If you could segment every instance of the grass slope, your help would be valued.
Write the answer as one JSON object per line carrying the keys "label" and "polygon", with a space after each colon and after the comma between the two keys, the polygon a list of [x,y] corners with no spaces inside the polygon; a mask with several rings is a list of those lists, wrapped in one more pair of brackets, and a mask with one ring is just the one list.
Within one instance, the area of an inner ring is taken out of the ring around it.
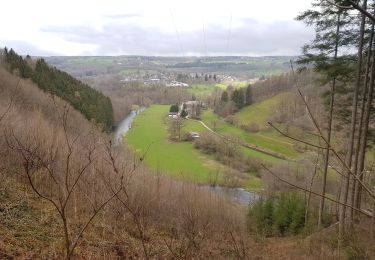
{"label": "grass slope", "polygon": [[235,117],[241,125],[245,125],[251,122],[258,124],[261,129],[267,128],[267,123],[269,116],[273,114],[275,110],[277,105],[281,99],[286,97],[289,93],[283,93],[274,96],[263,101],[249,106],[245,107],[235,114]]}

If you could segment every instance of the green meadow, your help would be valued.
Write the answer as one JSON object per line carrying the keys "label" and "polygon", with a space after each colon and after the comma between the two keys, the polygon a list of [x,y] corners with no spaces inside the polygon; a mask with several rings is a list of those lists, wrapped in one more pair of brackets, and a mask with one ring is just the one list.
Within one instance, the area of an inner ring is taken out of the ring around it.
{"label": "green meadow", "polygon": [[[166,115],[169,109],[169,105],[153,105],[137,116],[133,122],[131,130],[127,133],[126,137],[127,143],[137,151],[141,155],[145,154],[145,160],[152,169],[164,171],[172,175],[186,177],[197,182],[208,182],[210,173],[225,167],[208,156],[201,153],[193,147],[192,142],[170,142],[168,139],[168,134],[167,130],[168,126]],[[189,122],[191,130],[195,130],[201,125],[197,122]]]}

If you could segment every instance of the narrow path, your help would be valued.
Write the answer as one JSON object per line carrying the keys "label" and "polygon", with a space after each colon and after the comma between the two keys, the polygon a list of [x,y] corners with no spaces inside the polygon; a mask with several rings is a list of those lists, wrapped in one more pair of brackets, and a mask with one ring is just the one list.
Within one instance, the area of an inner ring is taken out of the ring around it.
{"label": "narrow path", "polygon": [[198,122],[209,131],[227,140],[228,141],[233,142],[242,146],[246,148],[254,150],[258,152],[264,153],[264,154],[272,156],[279,159],[285,160],[292,161],[291,159],[279,154],[269,151],[263,149],[245,142],[241,142],[235,141],[228,137],[223,135],[216,132],[206,125],[203,121],[200,120],[190,119]]}
{"label": "narrow path", "polygon": [[206,125],[203,121],[199,120],[196,120],[199,122],[208,130],[213,133],[214,133],[218,134],[216,132]]}

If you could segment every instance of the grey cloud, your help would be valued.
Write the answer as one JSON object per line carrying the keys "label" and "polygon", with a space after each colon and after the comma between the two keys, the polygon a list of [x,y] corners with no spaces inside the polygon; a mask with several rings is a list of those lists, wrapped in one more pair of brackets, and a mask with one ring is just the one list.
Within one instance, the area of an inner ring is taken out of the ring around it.
{"label": "grey cloud", "polygon": [[125,14],[109,15],[105,15],[106,18],[116,19],[120,19],[122,20],[126,19],[135,18],[141,17],[141,15],[139,14],[134,13],[132,14]]}
{"label": "grey cloud", "polygon": [[[131,54],[138,55],[188,55],[186,54],[196,55],[295,55],[300,53],[301,46],[312,39],[313,33],[310,29],[299,23],[292,21],[276,22],[268,24],[262,24],[250,19],[246,19],[243,26],[231,29],[230,36],[228,33],[228,28],[217,26],[206,26],[205,31],[206,42],[204,42],[203,31],[187,32],[180,32],[179,36],[183,51],[182,53],[180,45],[176,34],[163,32],[156,28],[145,28],[133,23],[113,24],[104,26],[102,32],[88,26],[72,27],[53,27],[43,28],[43,32],[53,33],[58,35],[64,39],[71,42],[90,44],[97,44],[99,47],[96,54],[101,55]],[[205,53],[205,44],[207,48],[207,53]]]}

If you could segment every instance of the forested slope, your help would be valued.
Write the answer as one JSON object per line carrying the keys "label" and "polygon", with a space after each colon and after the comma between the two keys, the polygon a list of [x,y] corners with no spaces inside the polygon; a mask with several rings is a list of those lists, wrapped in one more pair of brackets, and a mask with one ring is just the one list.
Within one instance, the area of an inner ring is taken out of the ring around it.
{"label": "forested slope", "polygon": [[5,66],[13,73],[18,73],[21,78],[30,79],[41,89],[46,92],[59,97],[70,103],[73,107],[84,115],[87,119],[103,126],[104,130],[110,130],[113,123],[113,110],[111,102],[109,98],[105,96],[100,92],[92,88],[71,76],[65,72],[61,71],[54,67],[49,66],[44,59],[39,59],[35,62],[28,56],[24,58],[16,53],[12,48],[8,51],[5,47],[2,57],[5,62]]}

